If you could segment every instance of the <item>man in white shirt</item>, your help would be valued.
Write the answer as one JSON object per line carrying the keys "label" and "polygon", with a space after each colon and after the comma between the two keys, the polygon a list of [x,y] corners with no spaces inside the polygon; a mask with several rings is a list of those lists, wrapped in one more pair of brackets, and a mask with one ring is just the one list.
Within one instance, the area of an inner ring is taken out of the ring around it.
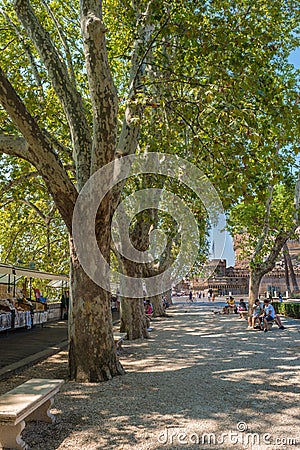
{"label": "man in white shirt", "polygon": [[274,307],[270,304],[270,300],[269,299],[265,299],[264,302],[264,313],[262,316],[264,324],[264,332],[267,332],[267,323],[275,320],[275,312]]}

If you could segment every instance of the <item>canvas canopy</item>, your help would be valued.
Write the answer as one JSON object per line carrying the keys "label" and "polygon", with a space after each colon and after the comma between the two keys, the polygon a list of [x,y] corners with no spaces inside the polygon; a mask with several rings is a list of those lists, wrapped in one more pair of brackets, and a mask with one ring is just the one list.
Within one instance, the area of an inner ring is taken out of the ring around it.
{"label": "canvas canopy", "polygon": [[17,281],[22,277],[36,278],[40,279],[51,280],[57,280],[68,281],[68,276],[64,274],[55,274],[26,268],[3,264],[0,263],[0,284],[7,284],[12,283],[13,280]]}
{"label": "canvas canopy", "polygon": [[57,288],[61,288],[69,286],[68,285],[68,278],[67,280],[63,280],[59,279],[61,280],[54,280],[50,281],[47,285],[47,287]]}

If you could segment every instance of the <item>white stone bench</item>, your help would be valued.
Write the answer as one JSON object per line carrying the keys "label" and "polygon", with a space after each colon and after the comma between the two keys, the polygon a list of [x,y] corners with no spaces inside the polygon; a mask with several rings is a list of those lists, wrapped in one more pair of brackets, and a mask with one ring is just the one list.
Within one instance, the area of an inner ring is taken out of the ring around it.
{"label": "white stone bench", "polygon": [[273,325],[275,321],[273,320],[268,322],[267,323],[267,330],[270,331],[272,330]]}
{"label": "white stone bench", "polygon": [[117,333],[117,332],[113,334],[114,338],[114,343],[115,341],[116,347],[119,351],[122,347],[123,340],[127,337],[127,333]]}
{"label": "white stone bench", "polygon": [[248,311],[241,310],[237,312],[240,314],[240,318],[248,320]]}
{"label": "white stone bench", "polygon": [[53,403],[55,394],[59,391],[60,387],[64,382],[64,380],[54,379],[32,379],[4,394],[0,398],[0,448],[17,449],[25,450],[30,447],[22,440],[21,435],[27,421],[40,421],[54,423],[55,417],[48,411]]}

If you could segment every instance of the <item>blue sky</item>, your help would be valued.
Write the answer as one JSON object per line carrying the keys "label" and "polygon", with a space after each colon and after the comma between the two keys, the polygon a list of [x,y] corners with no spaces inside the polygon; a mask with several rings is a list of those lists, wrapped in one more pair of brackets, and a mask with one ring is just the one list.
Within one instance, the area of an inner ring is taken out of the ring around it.
{"label": "blue sky", "polygon": [[292,52],[289,58],[289,62],[293,64],[296,68],[300,68],[300,49],[299,47],[296,51]]}

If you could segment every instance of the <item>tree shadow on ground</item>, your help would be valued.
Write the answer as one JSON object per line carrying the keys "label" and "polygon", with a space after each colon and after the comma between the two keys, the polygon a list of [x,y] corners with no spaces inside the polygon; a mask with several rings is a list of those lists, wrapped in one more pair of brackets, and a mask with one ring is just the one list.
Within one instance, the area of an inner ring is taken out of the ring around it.
{"label": "tree shadow on ground", "polygon": [[[264,433],[270,433],[272,442],[266,442],[266,447],[260,442],[258,448],[282,448],[272,446],[278,437],[295,438],[299,425],[299,361],[297,356],[299,348],[299,334],[295,325],[283,331],[276,329],[269,333],[248,331],[246,322],[235,316],[216,316],[208,309],[193,307],[186,313],[180,310],[172,311],[172,318],[155,322],[151,340],[132,341],[125,344],[126,353],[122,361],[127,371],[126,375],[101,384],[67,383],[58,396],[56,410],[58,417],[57,423],[52,426],[48,424],[30,424],[25,435],[35,450],[64,449],[71,448],[68,441],[77,442],[77,449],[143,449],[181,448],[198,449],[212,448],[212,443],[207,439],[216,439],[213,448],[226,449],[245,448],[245,431],[238,428],[242,424],[248,429],[249,439],[254,439],[252,433],[259,433],[258,439],[263,439]],[[228,442],[221,434],[230,432],[238,434],[239,442]],[[55,367],[49,374],[56,376]]]}

